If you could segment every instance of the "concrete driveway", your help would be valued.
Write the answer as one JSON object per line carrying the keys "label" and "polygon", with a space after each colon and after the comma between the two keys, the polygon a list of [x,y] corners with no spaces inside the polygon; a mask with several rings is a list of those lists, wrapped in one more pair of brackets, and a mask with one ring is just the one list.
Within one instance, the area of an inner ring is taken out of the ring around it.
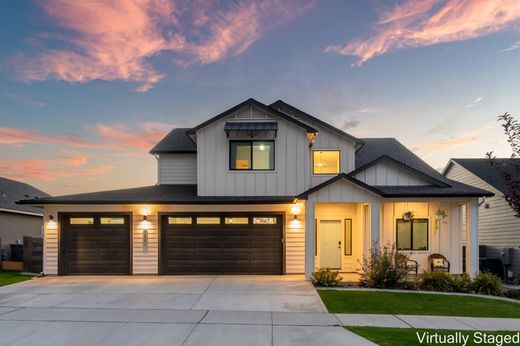
{"label": "concrete driveway", "polygon": [[343,329],[334,315],[329,315],[313,287],[300,276],[187,276],[181,277],[133,276],[129,277],[46,277],[8,286],[0,287],[0,345],[133,345],[159,344],[178,345],[330,345],[358,345],[371,343]]}

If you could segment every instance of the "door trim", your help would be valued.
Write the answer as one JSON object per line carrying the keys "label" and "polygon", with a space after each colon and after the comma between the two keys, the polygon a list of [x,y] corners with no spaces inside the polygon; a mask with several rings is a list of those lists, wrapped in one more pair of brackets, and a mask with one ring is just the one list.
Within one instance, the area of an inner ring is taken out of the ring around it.
{"label": "door trim", "polygon": [[[330,267],[330,269],[339,270],[341,271],[343,268],[343,260],[344,262],[343,255],[343,247],[344,245],[342,241],[342,232],[343,226],[344,228],[343,221],[340,219],[316,219],[319,226],[322,221],[330,221],[339,222],[340,226],[340,236],[339,238],[341,243],[340,250],[340,267],[338,268],[334,268]],[[320,248],[319,251],[320,249],[318,256],[320,264],[320,268],[323,268],[321,261],[321,246],[319,240],[317,249]],[[321,231],[321,227],[318,228],[317,241]]]}
{"label": "door trim", "polygon": [[[238,212],[228,211],[221,211],[213,212],[207,211],[209,212],[159,212],[158,215],[158,275],[172,275],[163,273],[162,252],[162,238],[163,216],[190,216],[194,217],[201,216],[217,216],[221,218],[224,215],[233,215],[240,216],[245,215],[249,216],[262,215],[270,215],[281,216],[282,222],[282,259],[281,264],[282,266],[281,275],[286,275],[286,212],[282,211],[268,212],[269,211],[253,212],[242,211]],[[190,275],[196,275],[195,273]]]}
{"label": "door trim", "polygon": [[58,276],[71,275],[65,272],[65,249],[62,243],[63,239],[63,229],[64,221],[65,217],[76,216],[94,216],[94,217],[106,215],[113,215],[128,216],[129,220],[129,266],[128,275],[133,275],[133,212],[57,212],[58,226]]}

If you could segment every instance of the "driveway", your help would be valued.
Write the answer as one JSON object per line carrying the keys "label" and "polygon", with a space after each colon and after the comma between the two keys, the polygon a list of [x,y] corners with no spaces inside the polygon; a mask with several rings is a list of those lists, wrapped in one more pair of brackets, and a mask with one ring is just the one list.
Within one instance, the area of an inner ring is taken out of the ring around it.
{"label": "driveway", "polygon": [[29,345],[126,345],[130,344],[207,345],[317,345],[321,344],[356,345],[370,344],[365,340],[343,329],[334,315],[329,315],[311,284],[298,276],[133,276],[129,277],[46,277],[8,286],[0,287],[0,344]]}

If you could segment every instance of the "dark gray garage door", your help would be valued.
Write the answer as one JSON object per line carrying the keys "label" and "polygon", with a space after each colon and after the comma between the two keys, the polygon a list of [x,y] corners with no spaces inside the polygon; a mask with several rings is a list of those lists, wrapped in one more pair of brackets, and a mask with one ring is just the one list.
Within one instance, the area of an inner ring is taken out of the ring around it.
{"label": "dark gray garage door", "polygon": [[221,214],[215,215],[203,214],[199,215],[188,214],[184,215],[164,215],[161,219],[161,274],[283,274],[283,215],[253,215]]}
{"label": "dark gray garage door", "polygon": [[59,271],[60,275],[130,275],[130,216],[114,214],[82,214],[80,215],[61,215],[60,251],[60,264]]}

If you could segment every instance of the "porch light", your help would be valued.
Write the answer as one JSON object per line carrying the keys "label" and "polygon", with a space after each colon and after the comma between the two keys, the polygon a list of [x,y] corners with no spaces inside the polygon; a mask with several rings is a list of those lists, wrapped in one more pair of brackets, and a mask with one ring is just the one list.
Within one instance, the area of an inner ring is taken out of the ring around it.
{"label": "porch light", "polygon": [[57,228],[57,223],[54,219],[53,215],[49,215],[48,217],[47,228],[49,230],[56,230]]}
{"label": "porch light", "polygon": [[295,221],[296,220],[301,211],[301,208],[299,204],[294,204],[292,208],[291,207],[291,212],[294,216]]}

